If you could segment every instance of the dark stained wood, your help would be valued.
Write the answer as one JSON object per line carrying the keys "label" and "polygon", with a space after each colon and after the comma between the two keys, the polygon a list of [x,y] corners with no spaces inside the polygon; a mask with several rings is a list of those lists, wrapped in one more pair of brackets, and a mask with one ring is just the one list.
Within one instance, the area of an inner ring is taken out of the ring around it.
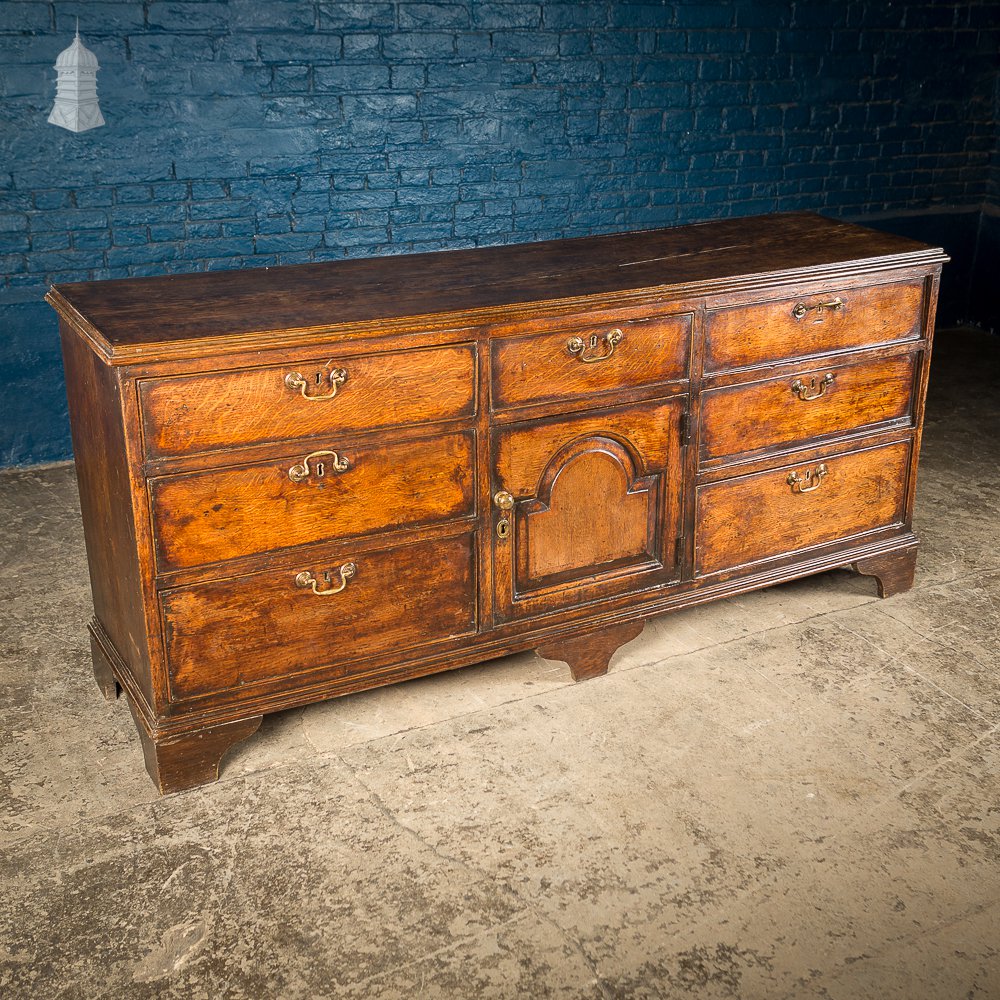
{"label": "dark stained wood", "polygon": [[[226,749],[255,730],[264,714],[532,648],[570,663],[576,678],[603,673],[615,648],[639,634],[642,618],[848,564],[876,576],[885,595],[910,585],[916,541],[910,518],[941,251],[813,215],[718,222],[684,229],[385,260],[64,286],[48,297],[63,317],[67,378],[96,613],[92,626],[95,678],[107,697],[125,691],[156,787],[170,791],[213,780]],[[284,381],[291,370],[328,392],[332,368],[349,370],[332,400],[308,401]],[[800,377],[812,396],[827,372],[836,378],[816,400],[799,399],[790,384]],[[585,337],[586,357],[611,355],[588,365],[566,350],[570,336]],[[841,298],[841,309],[812,309],[830,296]],[[611,354],[606,334],[618,327],[624,335]],[[512,494],[509,512],[494,500],[502,490]]]}
{"label": "dark stained wood", "polygon": [[[710,312],[707,326],[705,371],[715,371],[747,367],[789,358],[814,356],[834,351],[919,338],[921,329],[923,282],[915,281],[900,285],[877,285],[867,289],[815,289],[757,305],[736,307]],[[798,306],[809,310],[800,319],[794,314]],[[842,305],[836,309],[824,307],[836,300]]]}
{"label": "dark stained wood", "polygon": [[[698,519],[696,533],[696,572],[703,575],[818,545],[842,537],[848,538],[884,526],[902,523],[904,510],[905,476],[911,445],[907,441],[816,461],[803,461],[794,465],[784,464],[768,471],[698,488]],[[790,474],[800,477],[808,492],[801,492],[787,481]],[[827,475],[819,477],[820,466],[827,468]]]}
{"label": "dark stained wood", "polygon": [[887,598],[911,589],[915,575],[917,551],[916,546],[909,548],[896,550],[888,553],[856,561],[851,567],[859,574],[876,577],[879,598]]}
{"label": "dark stained wood", "polygon": [[[158,531],[157,559],[161,569],[176,569],[341,537],[359,536],[398,527],[433,523],[473,514],[474,506],[474,439],[470,431],[400,442],[367,441],[342,446],[335,440],[316,448],[302,448],[277,461],[160,478],[151,481],[151,504]],[[313,474],[300,483],[291,481],[288,470],[301,465],[308,454],[331,449],[350,463],[345,472],[334,471],[332,456],[318,457],[308,463]]]}
{"label": "dark stained wood", "polygon": [[94,676],[98,687],[105,699],[112,702],[118,699],[121,689],[108,658],[92,630],[90,636],[91,652]]}
{"label": "dark stained wood", "polygon": [[[412,426],[433,421],[472,415],[476,404],[474,344],[425,350],[364,355],[334,355],[272,367],[239,370],[143,381],[139,385],[147,450],[158,457],[272,441],[369,430],[392,425]],[[340,368],[347,374],[331,399],[304,398],[300,389],[287,386],[285,377],[296,372],[308,381],[309,397],[331,393],[330,372]]]}
{"label": "dark stained wood", "polygon": [[151,704],[155,699],[143,601],[141,555],[138,550],[127,455],[126,432],[120,408],[121,402],[116,370],[104,365],[65,324],[60,324],[73,447],[94,609],[98,620],[140,689]]}
{"label": "dark stained wood", "polygon": [[[799,273],[865,263],[933,265],[945,259],[943,254],[911,240],[804,213],[725,220],[671,229],[449,252],[346,261],[272,269],[204,273],[55,286],[49,302],[88,333],[108,356],[128,361],[169,352],[169,346],[198,339],[235,340],[246,334],[280,332],[289,340],[299,331],[330,330],[346,324],[381,324],[388,320],[449,313],[498,311],[508,306],[657,288],[667,289],[733,281],[737,277]],[[268,344],[267,336],[246,342]]]}
{"label": "dark stained wood", "polygon": [[146,769],[161,794],[177,792],[213,782],[218,779],[222,758],[236,744],[250,737],[259,729],[263,719],[262,715],[200,728],[196,732],[157,738],[150,734],[129,701],[140,738]]}
{"label": "dark stained wood", "polygon": [[730,457],[785,445],[792,445],[857,430],[867,426],[899,420],[911,415],[917,356],[909,354],[905,356],[844,366],[831,365],[819,368],[807,364],[795,373],[780,378],[706,391],[702,396],[701,456],[705,460]]}
{"label": "dark stained wood", "polygon": [[[569,326],[552,332],[530,333],[521,337],[494,340],[491,344],[494,406],[499,408],[584,394],[589,397],[615,390],[686,378],[691,328],[691,315],[680,315],[641,321],[622,321],[597,325]],[[584,342],[583,352],[571,352],[567,346],[576,337]],[[621,341],[615,344],[608,339],[615,333],[621,333]]]}
{"label": "dark stained wood", "polygon": [[569,665],[573,679],[577,682],[599,676],[607,673],[611,658],[617,649],[639,636],[644,629],[644,621],[633,621],[613,626],[607,626],[601,630],[567,638],[561,638],[537,647],[538,654],[546,659],[565,662]]}
{"label": "dark stained wood", "polygon": [[[423,644],[475,632],[475,536],[466,534],[451,539],[420,543],[300,565],[291,570],[271,571],[169,591],[163,595],[173,695],[180,700],[279,677],[291,678],[319,667],[339,665],[342,673],[388,647],[398,653]],[[341,565],[353,564],[356,570],[339,593],[321,594],[295,584],[298,572],[311,571],[319,590],[334,590],[342,584]]]}

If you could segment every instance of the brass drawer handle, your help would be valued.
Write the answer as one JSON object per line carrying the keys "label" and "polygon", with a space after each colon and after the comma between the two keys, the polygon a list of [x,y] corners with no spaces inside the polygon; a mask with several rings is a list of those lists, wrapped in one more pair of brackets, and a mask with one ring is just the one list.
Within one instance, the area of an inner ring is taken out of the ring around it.
{"label": "brass drawer handle", "polygon": [[809,312],[816,311],[819,317],[826,311],[838,311],[844,308],[845,303],[838,297],[829,301],[816,303],[808,306],[802,302],[797,303],[792,310],[792,315],[795,319],[800,321],[806,317]]}
{"label": "brass drawer handle", "polygon": [[327,377],[331,387],[331,391],[324,394],[309,394],[307,390],[310,383],[300,372],[289,372],[284,379],[286,386],[293,390],[298,389],[304,399],[312,401],[323,401],[335,398],[339,388],[348,378],[348,370],[341,368],[335,368],[330,371]]}
{"label": "brass drawer handle", "polygon": [[[305,456],[301,462],[292,466],[288,470],[288,478],[295,483],[300,483],[314,475],[318,478],[323,478],[326,474],[328,468],[333,471],[339,473],[345,472],[350,466],[349,460],[335,451],[324,451],[315,452]],[[309,464],[311,460],[316,460],[314,469],[311,469]],[[329,461],[319,461],[328,457]]]}
{"label": "brass drawer handle", "polygon": [[[347,562],[339,567],[338,573],[340,578],[339,584],[325,589],[319,589],[317,585],[318,581],[311,571],[302,571],[295,576],[295,586],[301,588],[311,587],[312,593],[321,596],[328,596],[340,593],[347,587],[349,581],[356,575],[357,567],[353,562]],[[330,583],[332,574],[328,572],[322,575],[326,582]]]}
{"label": "brass drawer handle", "polygon": [[801,475],[793,471],[788,474],[786,481],[790,486],[793,493],[807,493],[818,489],[824,477],[828,476],[828,469],[825,464],[821,464],[813,471],[808,471]]}
{"label": "brass drawer handle", "polygon": [[827,387],[832,385],[835,380],[834,374],[828,373],[817,382],[815,377],[810,379],[808,383],[796,378],[791,385],[791,389],[800,400],[808,401],[820,398],[825,394]]}
{"label": "brass drawer handle", "polygon": [[[622,329],[616,328],[602,338],[608,344],[608,350],[604,354],[588,357],[584,353],[587,347],[583,338],[576,336],[569,339],[567,343],[566,348],[569,354],[578,356],[578,360],[584,363],[595,363],[609,359],[614,353],[616,346],[622,342],[624,335]],[[594,348],[598,347],[599,339],[595,333],[590,338],[589,347]]]}

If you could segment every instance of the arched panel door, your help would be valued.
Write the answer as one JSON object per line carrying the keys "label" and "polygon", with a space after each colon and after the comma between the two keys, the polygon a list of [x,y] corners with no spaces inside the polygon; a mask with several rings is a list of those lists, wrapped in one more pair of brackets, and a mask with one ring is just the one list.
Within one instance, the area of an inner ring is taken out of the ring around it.
{"label": "arched panel door", "polygon": [[551,420],[512,425],[497,432],[494,441],[494,477],[495,613],[500,620],[522,618],[672,582],[678,578],[677,554],[681,520],[681,457],[680,424],[687,396]]}

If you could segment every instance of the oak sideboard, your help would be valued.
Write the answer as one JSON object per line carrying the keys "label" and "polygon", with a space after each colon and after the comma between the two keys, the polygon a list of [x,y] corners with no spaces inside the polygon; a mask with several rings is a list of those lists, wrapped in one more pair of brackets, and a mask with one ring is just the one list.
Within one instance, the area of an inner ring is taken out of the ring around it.
{"label": "oak sideboard", "polygon": [[917,542],[911,520],[933,321],[944,252],[916,242],[804,213],[720,221],[670,229],[499,247],[261,269],[57,285],[47,297],[60,316],[72,430],[95,612],[90,631],[95,676],[107,698],[126,693],[150,774],[163,793],[216,779],[222,756],[269,713],[530,649],[568,663],[577,680],[602,674],[616,648],[638,635],[647,617],[841,566],[875,577],[882,597],[911,586]]}

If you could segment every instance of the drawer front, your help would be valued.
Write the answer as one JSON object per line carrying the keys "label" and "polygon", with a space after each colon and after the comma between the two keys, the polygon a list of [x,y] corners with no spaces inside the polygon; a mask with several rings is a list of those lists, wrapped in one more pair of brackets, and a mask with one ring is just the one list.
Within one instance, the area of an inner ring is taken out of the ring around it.
{"label": "drawer front", "polygon": [[552,332],[494,340],[491,345],[493,402],[496,408],[609,392],[687,378],[689,349],[692,318],[690,313],[635,321],[609,322],[600,326],[571,327]]}
{"label": "drawer front", "polygon": [[705,371],[718,371],[752,366],[774,361],[919,338],[921,334],[923,284],[916,282],[817,292],[784,299],[709,312],[707,320]]}
{"label": "drawer front", "polygon": [[182,699],[226,691],[241,685],[281,678],[319,668],[340,666],[340,674],[349,673],[352,663],[365,670],[370,656],[388,653],[398,661],[401,651],[475,631],[475,547],[472,533],[458,537],[342,556],[325,564],[310,562],[295,567],[177,589],[162,595],[172,697]]}
{"label": "drawer front", "polygon": [[902,522],[910,442],[902,442],[798,465],[785,465],[765,472],[705,485],[697,490],[696,573],[705,575]]}
{"label": "drawer front", "polygon": [[911,416],[916,363],[916,355],[830,368],[809,368],[781,378],[711,390],[704,393],[702,399],[701,455],[703,460],[719,459],[752,452],[769,447],[786,446]]}
{"label": "drawer front", "polygon": [[139,384],[146,450],[153,456],[170,456],[259,443],[394,425],[409,425],[473,415],[475,408],[475,345],[467,344],[450,347],[315,360],[274,367],[148,380]]}
{"label": "drawer front", "polygon": [[150,481],[158,565],[161,570],[177,569],[337,538],[358,536],[389,529],[434,523],[474,513],[475,452],[473,431],[392,443],[369,443],[308,455],[290,453],[281,459],[206,472],[168,476]]}

